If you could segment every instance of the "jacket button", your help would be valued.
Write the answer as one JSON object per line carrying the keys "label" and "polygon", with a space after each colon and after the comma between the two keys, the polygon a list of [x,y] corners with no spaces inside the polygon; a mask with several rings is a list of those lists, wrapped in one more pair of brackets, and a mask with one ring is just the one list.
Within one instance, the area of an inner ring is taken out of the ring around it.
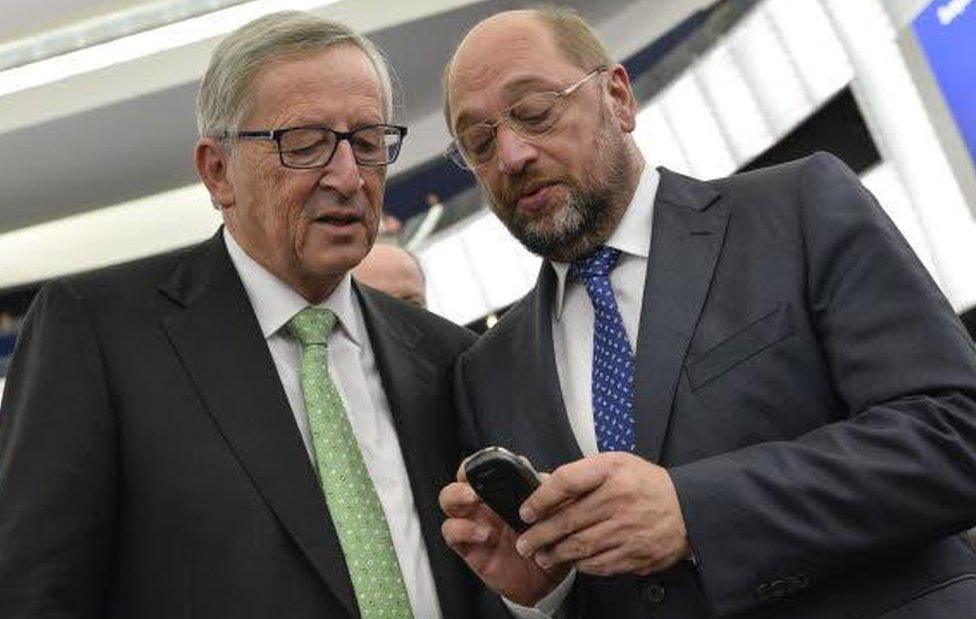
{"label": "jacket button", "polygon": [[769,584],[770,593],[773,598],[782,598],[789,595],[789,585],[784,579],[776,579]]}
{"label": "jacket button", "polygon": [[795,581],[797,586],[799,590],[805,589],[809,587],[811,583],[809,575],[805,573],[800,573],[795,576]]}
{"label": "jacket button", "polygon": [[763,583],[758,585],[755,591],[756,597],[761,601],[767,601],[770,597],[770,587],[768,583]]}
{"label": "jacket button", "polygon": [[664,585],[658,584],[651,584],[641,590],[641,595],[644,601],[650,604],[658,604],[664,601],[666,594],[666,589]]}

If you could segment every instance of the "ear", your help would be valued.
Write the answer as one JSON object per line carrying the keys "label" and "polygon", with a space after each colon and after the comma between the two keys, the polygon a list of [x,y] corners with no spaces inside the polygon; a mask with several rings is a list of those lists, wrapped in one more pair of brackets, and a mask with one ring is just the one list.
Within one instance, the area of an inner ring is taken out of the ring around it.
{"label": "ear", "polygon": [[213,138],[205,137],[198,140],[194,150],[195,165],[199,176],[211,195],[212,201],[215,207],[221,209],[233,207],[235,200],[234,189],[228,175],[229,169],[229,151],[224,144]]}
{"label": "ear", "polygon": [[637,106],[627,71],[620,63],[610,67],[608,71],[608,89],[613,115],[624,131],[628,133],[632,132],[636,125],[636,118]]}

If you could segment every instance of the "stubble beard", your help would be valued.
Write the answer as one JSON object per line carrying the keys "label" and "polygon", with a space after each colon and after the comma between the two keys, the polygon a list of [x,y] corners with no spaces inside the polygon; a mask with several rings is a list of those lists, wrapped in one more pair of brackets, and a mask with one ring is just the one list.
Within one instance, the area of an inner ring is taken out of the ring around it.
{"label": "stubble beard", "polygon": [[604,167],[602,180],[591,176],[586,184],[591,188],[586,189],[575,179],[559,179],[568,194],[563,204],[556,205],[551,213],[534,217],[522,212],[512,203],[503,206],[512,216],[501,219],[512,235],[529,251],[549,260],[560,262],[570,262],[588,254],[609,238],[627,206],[624,201],[633,185],[627,145],[621,135],[613,133],[606,125],[600,140]]}

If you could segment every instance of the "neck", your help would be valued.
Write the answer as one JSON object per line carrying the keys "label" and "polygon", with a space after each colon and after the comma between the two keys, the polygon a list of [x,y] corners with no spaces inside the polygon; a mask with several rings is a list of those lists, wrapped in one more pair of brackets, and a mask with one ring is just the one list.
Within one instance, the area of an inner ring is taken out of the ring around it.
{"label": "neck", "polygon": [[621,192],[619,198],[613,205],[612,214],[607,227],[605,237],[601,240],[601,244],[606,242],[617,228],[633,199],[640,182],[646,163],[641,153],[635,146],[631,144],[630,155],[626,161],[626,190]]}
{"label": "neck", "polygon": [[330,275],[326,277],[317,278],[313,281],[286,281],[290,286],[312,305],[318,304],[330,296],[338,286],[345,274],[345,273],[334,275]]}
{"label": "neck", "polygon": [[621,167],[619,179],[620,192],[607,205],[607,214],[598,227],[577,237],[570,242],[557,248],[545,257],[558,262],[571,262],[591,253],[598,247],[605,244],[615,232],[635,195],[645,164],[643,157],[637,148],[632,145]]}
{"label": "neck", "polygon": [[347,272],[317,274],[312,276],[295,269],[290,269],[285,265],[276,263],[271,256],[259,251],[252,247],[251,240],[247,235],[239,233],[229,219],[225,217],[225,226],[236,243],[249,257],[266,271],[285,283],[312,305],[317,304],[328,298],[340,283]]}

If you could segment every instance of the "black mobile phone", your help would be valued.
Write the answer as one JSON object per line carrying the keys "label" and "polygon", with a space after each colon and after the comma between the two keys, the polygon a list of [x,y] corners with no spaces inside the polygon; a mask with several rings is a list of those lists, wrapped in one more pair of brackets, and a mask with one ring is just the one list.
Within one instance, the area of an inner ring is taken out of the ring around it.
{"label": "black mobile phone", "polygon": [[538,475],[526,459],[520,457],[501,447],[487,447],[469,456],[463,463],[465,474],[469,483],[485,504],[497,514],[516,532],[522,532],[530,526],[522,521],[518,513],[521,505],[534,491],[540,484]]}

